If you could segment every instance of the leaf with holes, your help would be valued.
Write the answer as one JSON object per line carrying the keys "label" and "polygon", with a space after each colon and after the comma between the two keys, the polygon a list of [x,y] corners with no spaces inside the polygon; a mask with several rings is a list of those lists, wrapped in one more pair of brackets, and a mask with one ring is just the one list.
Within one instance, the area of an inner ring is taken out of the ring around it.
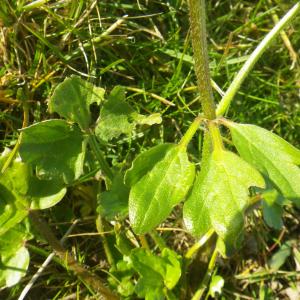
{"label": "leaf with holes", "polygon": [[211,155],[205,167],[198,175],[190,196],[184,206],[184,220],[187,227],[195,236],[199,236],[203,235],[212,227],[226,244],[228,254],[234,248],[238,246],[238,242],[242,232],[244,220],[244,212],[248,204],[248,188],[252,186],[264,187],[264,179],[253,167],[232,152],[221,150],[215,150]]}

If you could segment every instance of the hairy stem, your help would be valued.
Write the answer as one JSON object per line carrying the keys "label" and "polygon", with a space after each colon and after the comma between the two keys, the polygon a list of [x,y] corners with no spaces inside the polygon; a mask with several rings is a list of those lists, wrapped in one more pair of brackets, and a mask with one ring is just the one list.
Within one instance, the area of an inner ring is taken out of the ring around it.
{"label": "hairy stem", "polygon": [[195,118],[193,122],[188,129],[182,138],[179,144],[181,146],[185,148],[186,148],[188,144],[196,132],[198,130],[199,126],[203,120],[204,119],[200,116],[199,116]]}
{"label": "hairy stem", "polygon": [[300,9],[300,1],[298,1],[279,22],[275,26],[265,37],[250,56],[238,73],[229,87],[219,104],[216,112],[217,116],[222,116],[226,112],[230,105],[234,97],[240,88],[241,85],[258,60],[261,56],[267,49],[273,40],[279,35],[282,30],[292,19],[297,14]]}
{"label": "hairy stem", "polygon": [[214,102],[210,76],[208,56],[206,34],[205,6],[205,0],[189,0],[189,11],[191,30],[191,36],[194,55],[195,66],[194,66],[197,79],[198,88],[200,93],[200,99],[204,115],[204,117],[211,120],[216,118],[215,110],[215,106]]}
{"label": "hairy stem", "polygon": [[32,222],[38,232],[45,238],[56,254],[64,263],[67,269],[73,271],[81,280],[95,291],[101,295],[101,299],[114,300],[119,298],[109,290],[104,284],[101,278],[94,274],[89,271],[74,259],[74,257],[66,250],[64,248],[59,241],[55,236],[50,228],[46,222],[41,219],[37,211],[30,211],[29,215]]}

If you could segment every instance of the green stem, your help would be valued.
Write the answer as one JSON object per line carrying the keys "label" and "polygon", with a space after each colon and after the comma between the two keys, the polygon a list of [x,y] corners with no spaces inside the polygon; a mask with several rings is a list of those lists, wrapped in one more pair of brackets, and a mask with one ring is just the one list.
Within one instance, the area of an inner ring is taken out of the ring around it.
{"label": "green stem", "polygon": [[202,107],[204,113],[204,117],[211,120],[216,118],[215,109],[215,105],[213,97],[213,91],[212,91],[208,57],[206,34],[205,5],[205,0],[189,0],[189,11],[191,30],[191,36],[193,49],[194,53],[195,69],[197,80],[198,87],[200,94],[200,99]]}
{"label": "green stem", "polygon": [[221,134],[217,124],[213,122],[209,122],[208,125],[210,135],[212,140],[213,148],[214,150],[219,151],[223,150],[224,148],[224,147]]}
{"label": "green stem", "polygon": [[197,290],[192,299],[193,300],[197,300],[201,299],[202,296],[208,286],[208,284],[212,275],[215,265],[217,257],[218,257],[218,251],[216,247],[211,257],[207,270],[203,279],[198,290]]}
{"label": "green stem", "polygon": [[186,260],[187,259],[191,259],[200,248],[209,240],[214,233],[215,232],[214,229],[210,229],[205,235],[190,248],[189,249],[185,255]]}
{"label": "green stem", "polygon": [[195,119],[186,132],[182,138],[179,144],[181,146],[185,148],[186,148],[188,144],[196,132],[198,130],[199,126],[203,120],[204,119],[200,116],[199,116],[195,118]]}
{"label": "green stem", "polygon": [[150,233],[150,235],[153,240],[160,250],[160,251],[164,251],[162,250],[168,247],[167,246],[164,239],[158,234],[156,230],[152,230]]}
{"label": "green stem", "polygon": [[234,97],[238,91],[241,85],[255,64],[261,56],[267,49],[271,43],[280,33],[283,29],[292,19],[297,13],[300,9],[300,2],[298,1],[287,13],[274,27],[265,37],[250,56],[238,73],[229,87],[222,99],[218,105],[216,112],[216,116],[221,116],[225,114],[231,103]]}
{"label": "green stem", "polygon": [[99,148],[99,146],[95,136],[91,131],[89,134],[89,142],[90,146],[96,157],[105,176],[107,176],[110,181],[114,180],[113,179],[113,173]]}

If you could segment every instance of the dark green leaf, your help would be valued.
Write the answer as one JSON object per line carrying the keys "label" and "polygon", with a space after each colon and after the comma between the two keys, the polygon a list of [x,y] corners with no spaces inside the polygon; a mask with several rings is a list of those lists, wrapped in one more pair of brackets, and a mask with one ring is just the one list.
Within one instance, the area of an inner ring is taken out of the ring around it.
{"label": "dark green leaf", "polygon": [[273,182],[281,191],[284,196],[294,200],[296,204],[300,207],[300,169],[296,166],[300,164],[300,151],[278,136],[269,131],[255,125],[241,124],[230,122],[226,122],[231,131],[234,144],[242,157],[248,162],[253,165],[264,174],[270,178]]}
{"label": "dark green leaf", "polygon": [[77,76],[72,76],[69,78],[67,78],[55,88],[54,92],[48,104],[50,112],[57,112],[61,116],[72,122],[78,123],[81,129],[85,130],[89,128],[91,122],[90,105],[94,103],[100,104],[103,99],[105,91],[104,89],[97,87],[90,83],[84,80]]}
{"label": "dark green leaf", "polygon": [[77,126],[73,126],[62,120],[50,120],[37,123],[22,130],[23,135],[20,150],[20,156],[24,162],[32,164],[36,169],[36,174],[40,179],[51,180],[62,180],[67,184],[79,178],[83,171],[83,167],[85,152],[85,147],[86,143],[83,135]]}
{"label": "dark green leaf", "polygon": [[144,176],[135,184],[132,186],[129,197],[129,218],[134,231],[138,234],[142,234],[152,229],[164,220],[170,213],[173,207],[183,200],[193,182],[195,170],[194,165],[189,162],[186,149],[180,146],[171,147],[163,158]]}
{"label": "dark green leaf", "polygon": [[128,213],[128,207],[129,189],[124,183],[124,178],[123,174],[117,174],[113,180],[111,190],[104,192],[99,195],[100,201],[97,211],[104,217],[108,220],[114,220],[117,216],[122,219],[127,217]]}
{"label": "dark green leaf", "polygon": [[244,220],[244,212],[248,204],[248,188],[252,186],[264,187],[264,180],[260,174],[251,166],[233,153],[223,150],[213,151],[207,163],[205,168],[201,170],[197,178],[190,196],[185,204],[183,213],[186,226],[194,235],[199,236],[204,235],[212,226],[217,233],[225,242],[229,252],[237,246],[242,233]]}
{"label": "dark green leaf", "polygon": [[263,192],[261,196],[263,200],[262,204],[263,214],[264,219],[267,225],[273,228],[278,230],[282,228],[283,224],[282,218],[283,208],[282,206],[284,198],[280,195],[276,189],[270,189],[272,190],[267,190]]}
{"label": "dark green leaf", "polygon": [[279,270],[281,266],[285,263],[287,259],[292,253],[292,249],[290,243],[291,242],[287,242],[283,244],[279,249],[271,258],[268,263],[270,268],[274,270]]}

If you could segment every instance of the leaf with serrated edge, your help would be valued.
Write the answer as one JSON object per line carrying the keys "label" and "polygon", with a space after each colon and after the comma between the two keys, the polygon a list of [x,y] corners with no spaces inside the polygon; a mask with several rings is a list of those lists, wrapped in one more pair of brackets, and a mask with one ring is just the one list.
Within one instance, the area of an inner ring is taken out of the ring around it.
{"label": "leaf with serrated edge", "polygon": [[245,124],[239,124],[231,122],[226,122],[225,125],[229,127],[233,138],[233,142],[239,153],[246,161],[253,165],[264,174],[268,176],[281,191],[284,196],[293,200],[300,207],[300,170],[298,166],[300,163],[300,151],[280,137],[269,131],[258,126]]}
{"label": "leaf with serrated edge", "polygon": [[77,179],[83,172],[83,166],[85,154],[86,140],[83,135],[78,126],[69,124],[63,120],[52,119],[35,124],[23,129],[22,132],[22,140],[19,151],[23,161],[36,167],[36,174],[38,178],[48,180],[62,180],[68,184]]}
{"label": "leaf with serrated edge", "polygon": [[134,160],[130,169],[126,171],[125,178],[125,184],[130,187],[134,185],[155,166],[156,163],[163,159],[168,151],[173,148],[177,146],[174,144],[170,144],[167,143],[163,144],[157,145],[138,155]]}
{"label": "leaf with serrated edge", "polygon": [[189,189],[193,181],[194,177],[195,168],[193,164],[189,162],[186,150],[180,146],[176,146],[168,151],[164,158],[158,162],[155,166],[132,187],[129,196],[129,218],[134,231],[138,234],[142,234],[148,232],[164,220],[170,213],[173,207],[183,200]]}
{"label": "leaf with serrated edge", "polygon": [[229,249],[236,247],[236,242],[242,231],[244,219],[243,215],[248,203],[248,188],[252,186],[264,187],[264,179],[253,167],[232,152],[221,150],[217,150],[212,153],[207,163],[206,168],[199,173],[190,196],[184,206],[184,220],[187,227],[195,236],[200,236],[206,233],[212,226],[217,233],[225,242]]}
{"label": "leaf with serrated edge", "polygon": [[54,92],[49,101],[48,107],[51,113],[54,112],[58,113],[61,116],[72,122],[78,123],[81,129],[85,130],[89,128],[91,121],[90,105],[94,103],[100,104],[104,97],[105,90],[101,88],[95,86],[91,83],[82,79],[77,76],[72,76],[67,78],[55,88]]}

